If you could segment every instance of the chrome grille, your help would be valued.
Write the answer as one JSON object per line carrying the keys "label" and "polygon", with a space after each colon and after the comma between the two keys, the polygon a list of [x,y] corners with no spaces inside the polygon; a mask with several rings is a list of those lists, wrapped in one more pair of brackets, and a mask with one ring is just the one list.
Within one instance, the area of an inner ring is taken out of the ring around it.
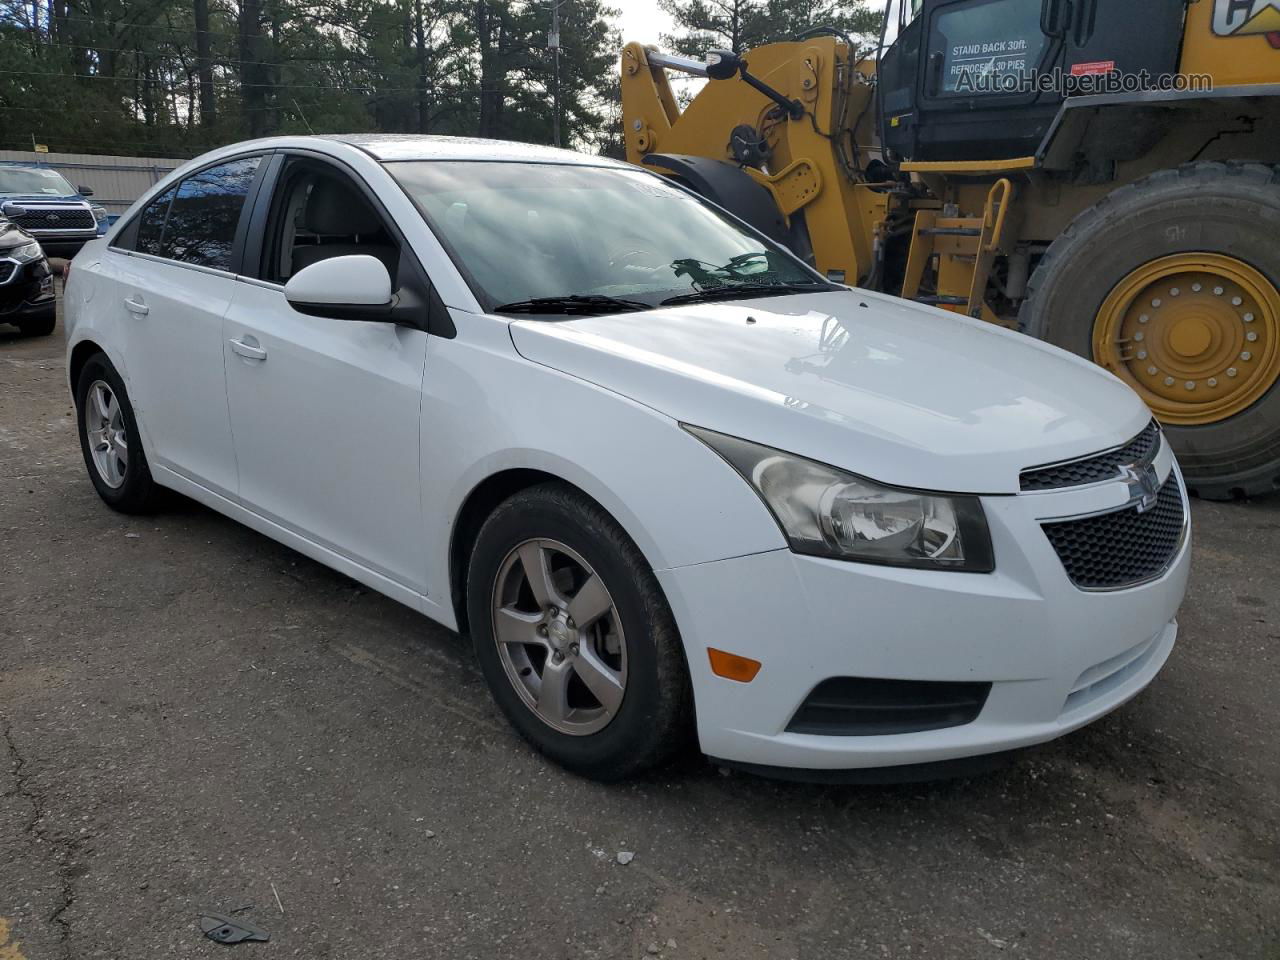
{"label": "chrome grille", "polygon": [[1020,478],[1021,491],[1031,491],[1064,488],[1115,479],[1121,476],[1122,466],[1139,462],[1150,456],[1157,449],[1160,438],[1160,427],[1153,419],[1144,430],[1122,447],[1074,461],[1031,468],[1022,472]]}
{"label": "chrome grille", "polygon": [[1175,474],[1171,473],[1157,495],[1156,505],[1141,514],[1136,506],[1092,517],[1044,523],[1043,528],[1073,584],[1083,589],[1111,589],[1134,585],[1158,576],[1170,565],[1182,541],[1185,525],[1185,511],[1182,494]]}
{"label": "chrome grille", "polygon": [[96,229],[96,221],[91,211],[80,208],[63,208],[49,209],[28,207],[23,215],[8,218],[24,229],[37,231],[83,229]]}

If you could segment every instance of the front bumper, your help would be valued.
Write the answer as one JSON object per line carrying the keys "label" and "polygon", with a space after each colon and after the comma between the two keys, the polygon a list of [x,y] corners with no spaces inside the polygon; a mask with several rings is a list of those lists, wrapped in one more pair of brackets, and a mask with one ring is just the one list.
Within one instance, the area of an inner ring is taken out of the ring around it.
{"label": "front bumper", "polygon": [[47,257],[71,259],[82,249],[85,244],[97,238],[99,234],[95,231],[89,231],[72,235],[59,235],[43,234],[39,231],[29,231],[39,242]]}
{"label": "front bumper", "polygon": [[[1190,528],[1170,565],[1155,579],[1127,589],[1091,593],[1074,587],[1040,525],[1045,520],[1113,509],[1125,503],[1129,490],[1120,483],[983,500],[997,557],[997,571],[985,575],[893,568],[801,556],[783,550],[658,572],[683,635],[694,685],[699,737],[703,753],[735,763],[823,771],[935,763],[1015,749],[1054,739],[1115,709],[1148,685],[1169,657],[1177,635],[1175,615],[1185,592],[1190,560]],[[991,690],[976,720],[942,729],[885,735],[837,736],[789,732],[787,726],[807,696],[823,680],[841,676],[905,680],[990,682]],[[706,648],[715,647],[760,661],[764,665],[752,683],[741,683],[712,674]],[[1166,450],[1157,465],[1162,477],[1177,469]]]}

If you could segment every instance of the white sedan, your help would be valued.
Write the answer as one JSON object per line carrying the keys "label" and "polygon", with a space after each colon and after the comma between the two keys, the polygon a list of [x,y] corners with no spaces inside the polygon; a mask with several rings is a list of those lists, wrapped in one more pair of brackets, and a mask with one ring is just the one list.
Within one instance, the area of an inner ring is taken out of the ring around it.
{"label": "white sedan", "polygon": [[793,776],[849,779],[886,766],[902,777],[926,775],[1059,736],[1112,710],[1148,685],[1170,655],[1189,568],[1189,513],[1178,468],[1148,410],[1118,379],[1064,352],[996,327],[830,282],[740,221],[658,176],[598,157],[497,142],[371,135],[267,139],[213,151],[172,173],[75,259],[66,291],[69,371],[89,478],[108,505],[129,512],[150,508],[159,486],[179,491],[469,636],[496,702],[523,736],[558,763],[595,778],[619,779],[663,759],[695,730],[702,751],[722,763]]}

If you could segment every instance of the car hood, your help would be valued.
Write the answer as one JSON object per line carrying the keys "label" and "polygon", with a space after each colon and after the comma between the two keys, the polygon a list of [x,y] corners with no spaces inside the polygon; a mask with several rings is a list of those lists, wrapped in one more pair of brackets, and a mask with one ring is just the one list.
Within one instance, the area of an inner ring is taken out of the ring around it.
{"label": "car hood", "polygon": [[0,201],[17,203],[28,202],[59,202],[63,203],[70,202],[86,202],[77,194],[62,195],[9,193],[0,190]]}
{"label": "car hood", "polygon": [[652,311],[556,321],[517,320],[509,328],[516,349],[523,357],[622,394],[678,420],[779,448],[892,484],[950,492],[1017,493],[1021,469],[1086,455],[1124,443],[1144,427],[1151,415],[1135,393],[1109,373],[1066,352],[996,326],[884,296],[854,290],[664,308]]}

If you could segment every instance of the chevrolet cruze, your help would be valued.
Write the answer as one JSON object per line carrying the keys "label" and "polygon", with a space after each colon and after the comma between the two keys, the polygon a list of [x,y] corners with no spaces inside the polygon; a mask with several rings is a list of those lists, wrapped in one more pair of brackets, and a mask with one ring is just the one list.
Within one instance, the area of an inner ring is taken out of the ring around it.
{"label": "chevrolet cruze", "polygon": [[161,487],[179,491],[469,636],[495,701],[519,732],[553,760],[589,776],[615,780],[658,762],[695,730],[702,752],[728,765],[813,778],[853,777],[889,766],[905,778],[1049,740],[1106,714],[1147,686],[1171,654],[1189,566],[1189,512],[1177,464],[1147,408],[1116,378],[1064,352],[996,327],[831,282],[727,213],[656,175],[602,158],[491,141],[373,135],[268,139],[220,149],[177,169],[75,259],[67,288],[68,370],[89,479],[112,508],[145,511]]}

